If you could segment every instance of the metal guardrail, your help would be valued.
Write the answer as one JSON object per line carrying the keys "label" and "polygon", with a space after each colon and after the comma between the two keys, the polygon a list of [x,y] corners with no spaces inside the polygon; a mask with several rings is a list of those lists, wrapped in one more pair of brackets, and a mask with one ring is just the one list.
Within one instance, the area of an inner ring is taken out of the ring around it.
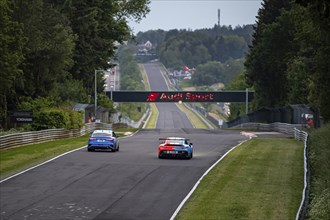
{"label": "metal guardrail", "polygon": [[294,128],[294,136],[296,140],[301,141],[305,143],[307,142],[308,137],[308,133],[304,131],[302,131],[296,128]]}
{"label": "metal guardrail", "polygon": [[232,127],[230,128],[249,128],[261,131],[275,131],[287,134],[292,136],[293,138],[295,134],[295,128],[300,129],[304,128],[307,125],[303,124],[291,124],[276,122],[271,124],[259,123],[246,123]]}
{"label": "metal guardrail", "polygon": [[19,133],[0,136],[0,149],[20,146],[34,143],[38,143],[55,140],[73,137],[77,137],[82,136],[91,132],[97,129],[111,129],[113,125],[102,123],[90,123],[85,125],[82,129],[71,130],[63,129],[50,129],[38,131],[25,132]]}
{"label": "metal guardrail", "polygon": [[307,132],[302,131],[295,128],[294,131],[294,136],[296,140],[304,142],[304,188],[302,194],[302,198],[298,211],[296,215],[296,220],[303,220],[306,215],[308,206],[308,201],[310,185],[310,172],[308,168],[309,161],[308,156],[308,136],[309,136]]}

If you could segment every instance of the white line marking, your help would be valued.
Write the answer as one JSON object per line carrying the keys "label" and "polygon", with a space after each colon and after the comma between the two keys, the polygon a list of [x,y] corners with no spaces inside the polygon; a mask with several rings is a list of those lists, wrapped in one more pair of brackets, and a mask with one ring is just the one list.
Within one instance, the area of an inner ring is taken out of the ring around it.
{"label": "white line marking", "polygon": [[77,151],[86,147],[88,146],[86,145],[80,148],[75,149],[57,156],[53,158],[41,163],[37,165],[22,171],[6,178],[0,181],[0,183],[4,182],[15,177],[31,170],[43,165],[52,161],[63,156],[73,152]]}
{"label": "white line marking", "polygon": [[208,169],[196,183],[194,186],[188,194],[183,200],[173,214],[170,219],[170,220],[174,220],[177,215],[186,202],[190,197],[196,189],[202,180],[217,164],[227,156],[230,152],[239,146],[247,141],[248,140],[245,140],[232,148],[228,151],[218,160]]}

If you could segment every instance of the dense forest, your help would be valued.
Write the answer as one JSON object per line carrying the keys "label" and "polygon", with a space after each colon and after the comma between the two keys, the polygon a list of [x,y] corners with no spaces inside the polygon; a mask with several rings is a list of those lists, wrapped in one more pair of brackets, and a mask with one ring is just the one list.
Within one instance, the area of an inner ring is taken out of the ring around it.
{"label": "dense forest", "polygon": [[[270,107],[303,103],[313,105],[321,109],[321,114],[326,121],[330,120],[330,85],[329,62],[330,51],[329,2],[324,0],[312,2],[305,0],[265,0],[257,15],[257,24],[233,28],[229,26],[215,26],[211,29],[189,30],[172,30],[168,31],[158,30],[139,33],[135,36],[136,42],[151,41],[156,45],[156,50],[161,62],[171,69],[179,68],[183,66],[196,67],[196,74],[192,81],[194,85],[208,85],[217,81],[226,83],[226,89],[244,89],[248,87],[256,91],[253,110],[263,106]],[[64,103],[84,102],[88,103],[93,96],[94,69],[106,69],[112,66],[112,61],[116,55],[115,41],[119,43],[132,38],[127,19],[140,20],[149,12],[149,0],[125,1],[101,0],[91,2],[86,0],[32,0],[0,0],[0,57],[0,110],[1,128],[8,119],[9,111],[23,108],[26,103],[35,103],[39,106],[60,105]],[[102,76],[98,75],[98,93],[102,92]]]}
{"label": "dense forest", "polygon": [[155,46],[152,52],[156,52],[159,58],[160,62],[164,64],[170,71],[175,70],[180,70],[184,66],[197,69],[192,80],[192,85],[199,86],[211,85],[216,82],[229,83],[237,75],[243,71],[244,67],[244,58],[252,41],[253,25],[238,26],[233,29],[231,26],[219,26],[215,25],[212,29],[185,30],[171,30],[167,31],[159,30],[152,30],[145,32],[139,32],[134,40],[139,44],[149,41]]}
{"label": "dense forest", "polygon": [[329,15],[330,5],[329,1],[322,0],[316,1],[298,0],[294,1],[280,0],[268,0],[263,2],[262,7],[259,11],[258,16],[258,20],[253,37],[253,41],[245,63],[246,71],[245,75],[247,84],[255,90],[254,109],[262,106],[273,107],[282,106],[288,104],[298,104],[303,103],[313,105],[319,108],[322,115],[326,121],[330,120],[330,43],[330,17]]}
{"label": "dense forest", "polygon": [[[255,110],[261,107],[277,107],[292,104],[308,104],[319,108],[325,121],[330,121],[330,33],[329,2],[324,0],[310,2],[306,0],[264,0],[258,13],[256,26],[250,25],[234,28],[223,26],[219,28],[216,24],[213,29],[191,30],[171,30],[167,32],[160,30],[150,31],[137,34],[136,40],[141,42],[150,40],[157,45],[157,52],[162,63],[170,69],[178,69],[184,66],[196,67],[196,75],[191,79],[195,86],[210,85],[215,82],[222,82],[226,84],[226,89],[241,90],[248,88],[255,91],[255,99],[251,110]],[[240,68],[243,61],[245,68]],[[227,67],[233,69],[228,72]],[[246,111],[236,110],[242,113]],[[237,105],[232,107],[238,109]]]}
{"label": "dense forest", "polygon": [[[1,129],[8,120],[9,111],[19,109],[20,103],[37,99],[42,102],[46,99],[54,105],[59,105],[65,102],[88,102],[89,97],[93,97],[94,69],[108,69],[112,64],[110,60],[114,58],[116,50],[115,42],[121,43],[131,38],[131,32],[126,19],[140,21],[149,11],[149,0],[122,1],[104,0],[93,1],[81,0],[0,0],[0,74],[0,111]],[[98,75],[98,93],[103,90],[102,76]],[[44,106],[41,102],[40,106]]]}
{"label": "dense forest", "polygon": [[[252,25],[250,26],[238,27],[236,29],[245,30],[245,34],[244,36],[238,35],[239,31],[233,30],[231,35],[229,31],[228,31],[227,35],[220,34],[223,29],[232,29],[225,26],[221,28],[216,25],[213,29],[207,30],[208,29],[192,31],[180,30],[182,31],[172,30],[167,33],[164,40],[157,48],[158,53],[160,57],[160,61],[166,66],[170,68],[175,68],[186,65],[188,66],[195,67],[200,64],[204,64],[210,61],[218,61],[223,63],[229,59],[236,59],[243,58],[245,54],[248,50],[248,46],[250,42],[250,38],[244,39],[245,35],[252,35]],[[218,28],[220,33],[216,35]]]}

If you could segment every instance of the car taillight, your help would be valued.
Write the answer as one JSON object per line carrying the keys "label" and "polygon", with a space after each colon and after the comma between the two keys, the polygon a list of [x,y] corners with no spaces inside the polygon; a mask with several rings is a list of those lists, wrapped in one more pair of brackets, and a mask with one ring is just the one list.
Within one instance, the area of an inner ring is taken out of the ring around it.
{"label": "car taillight", "polygon": [[111,138],[108,138],[105,140],[109,141],[113,141],[115,139]]}
{"label": "car taillight", "polygon": [[97,139],[95,138],[89,138],[90,141],[95,140]]}

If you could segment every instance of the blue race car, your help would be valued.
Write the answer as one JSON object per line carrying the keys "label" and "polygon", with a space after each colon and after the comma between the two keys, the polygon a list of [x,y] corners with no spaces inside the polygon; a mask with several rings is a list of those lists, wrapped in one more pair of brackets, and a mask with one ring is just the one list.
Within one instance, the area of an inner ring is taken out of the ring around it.
{"label": "blue race car", "polygon": [[189,142],[189,139],[178,137],[168,137],[166,138],[160,138],[160,144],[158,147],[158,157],[161,158],[184,158],[189,159],[193,158],[193,144]]}
{"label": "blue race car", "polygon": [[88,141],[87,151],[104,150],[119,151],[119,141],[115,133],[111,130],[95,130],[91,135]]}

